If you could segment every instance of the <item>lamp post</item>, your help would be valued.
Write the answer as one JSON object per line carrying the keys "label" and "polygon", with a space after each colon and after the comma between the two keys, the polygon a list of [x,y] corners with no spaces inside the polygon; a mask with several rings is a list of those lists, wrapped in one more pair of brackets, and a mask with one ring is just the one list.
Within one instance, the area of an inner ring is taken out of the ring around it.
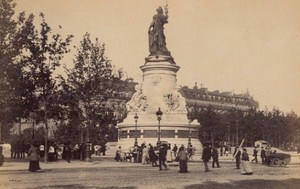
{"label": "lamp post", "polygon": [[160,107],[159,107],[157,112],[156,112],[158,123],[158,136],[157,147],[160,148],[160,142],[161,144],[160,137],[161,137],[160,124],[161,118],[163,113],[161,112]]}
{"label": "lamp post", "polygon": [[[87,94],[87,102],[88,106],[86,110],[87,114],[87,118],[86,133],[86,142],[85,140],[86,146],[86,155],[85,160],[86,162],[90,162],[91,161],[90,154],[91,147],[90,140],[90,131],[91,117],[92,119],[91,112],[91,91],[93,86],[92,85],[90,69],[90,62],[91,64],[90,60],[87,64],[88,64],[87,75],[88,75],[89,87]],[[85,62],[88,59],[87,54],[84,60]]]}
{"label": "lamp post", "polygon": [[138,119],[137,112],[134,117],[135,121],[135,140],[134,145],[135,147],[138,146],[137,135],[137,123]]}
{"label": "lamp post", "polygon": [[188,144],[188,148],[192,147],[191,146],[191,128],[190,123],[192,122],[192,118],[190,117],[188,118],[189,122],[189,133]]}

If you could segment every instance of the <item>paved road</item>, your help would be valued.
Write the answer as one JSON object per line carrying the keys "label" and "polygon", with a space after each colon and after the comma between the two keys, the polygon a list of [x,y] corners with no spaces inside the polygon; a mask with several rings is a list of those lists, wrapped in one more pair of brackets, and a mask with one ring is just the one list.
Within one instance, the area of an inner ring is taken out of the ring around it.
{"label": "paved road", "polygon": [[72,189],[81,188],[150,188],[219,188],[247,188],[251,189],[260,188],[284,189],[288,188],[295,189],[300,187],[300,163],[291,163],[286,168],[276,167],[269,167],[253,163],[254,175],[250,176],[241,175],[239,170],[234,169],[234,162],[225,161],[221,163],[222,168],[216,168],[205,174],[202,162],[189,162],[189,173],[178,173],[178,167],[175,162],[169,165],[169,170],[163,171],[158,171],[158,168],[134,163],[115,162],[110,158],[97,158],[93,163],[86,163],[75,161],[68,163],[64,161],[41,163],[42,171],[35,173],[27,172],[28,162],[8,162],[2,167],[0,167],[0,189],[8,189],[28,188],[32,189],[41,188],[68,188]]}

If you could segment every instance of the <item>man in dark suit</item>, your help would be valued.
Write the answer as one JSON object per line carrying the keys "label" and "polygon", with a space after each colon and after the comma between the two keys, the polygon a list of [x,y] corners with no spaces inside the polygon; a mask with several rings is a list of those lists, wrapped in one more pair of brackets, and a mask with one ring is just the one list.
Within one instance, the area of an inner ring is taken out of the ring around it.
{"label": "man in dark suit", "polygon": [[237,145],[235,148],[234,154],[233,152],[233,156],[235,156],[236,162],[236,169],[240,169],[241,157],[241,153],[239,148],[238,147]]}
{"label": "man in dark suit", "polygon": [[205,168],[205,172],[208,172],[209,171],[208,167],[208,163],[211,158],[211,149],[210,145],[204,145],[203,153],[202,154],[202,158]]}
{"label": "man in dark suit", "polygon": [[166,161],[167,149],[166,145],[162,145],[159,150],[159,168],[160,172],[162,169],[162,165],[164,166],[167,171],[167,166],[165,162]]}

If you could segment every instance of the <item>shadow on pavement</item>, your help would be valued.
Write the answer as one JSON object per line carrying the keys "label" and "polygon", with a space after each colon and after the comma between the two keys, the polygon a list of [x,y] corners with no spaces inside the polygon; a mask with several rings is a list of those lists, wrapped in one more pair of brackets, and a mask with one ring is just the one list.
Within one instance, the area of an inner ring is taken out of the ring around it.
{"label": "shadow on pavement", "polygon": [[[93,185],[93,187],[89,187],[80,185],[73,184],[75,185],[59,185],[47,186],[43,186],[32,188],[30,189],[42,189],[40,188],[47,189],[51,189],[56,188],[54,189],[61,188],[65,188],[76,189],[91,188],[95,188]],[[117,189],[115,188],[122,189],[137,189],[137,187],[101,187],[100,183],[98,188],[97,186],[96,188],[107,189]]]}
{"label": "shadow on pavement", "polygon": [[262,179],[258,180],[256,179],[254,180],[230,181],[232,182],[229,183],[221,183],[208,181],[202,184],[198,184],[186,186],[185,189],[200,189],[198,188],[205,189],[234,189],[238,188],[243,189],[298,189],[300,185],[300,179],[295,179],[283,180],[277,181],[279,180],[264,180]]}

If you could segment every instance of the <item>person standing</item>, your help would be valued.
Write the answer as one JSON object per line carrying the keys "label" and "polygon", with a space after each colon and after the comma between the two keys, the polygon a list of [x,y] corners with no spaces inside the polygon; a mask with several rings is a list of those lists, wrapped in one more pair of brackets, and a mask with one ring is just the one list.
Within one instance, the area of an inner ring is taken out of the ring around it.
{"label": "person standing", "polygon": [[101,146],[102,155],[105,156],[106,155],[105,151],[106,153],[106,146],[107,145],[103,144]]}
{"label": "person standing", "polygon": [[35,171],[40,170],[39,161],[39,150],[35,144],[32,144],[28,152],[29,160],[30,160],[29,165],[29,166],[28,170],[32,172],[37,172]]}
{"label": "person standing", "polygon": [[162,145],[159,150],[159,168],[160,172],[162,170],[162,166],[164,166],[167,171],[166,158],[167,153],[167,149],[166,145]]}
{"label": "person standing", "polygon": [[152,165],[152,167],[157,166],[157,156],[155,152],[154,148],[150,143],[149,145],[149,152],[148,150],[149,155],[149,159]]}
{"label": "person standing", "polygon": [[174,144],[174,146],[172,150],[174,157],[175,159],[177,156],[177,152],[178,148],[176,144]]}
{"label": "person standing", "polygon": [[191,145],[189,145],[187,150],[188,154],[188,156],[189,160],[193,160],[193,146]]}
{"label": "person standing", "polygon": [[208,164],[209,161],[211,157],[211,150],[210,146],[204,146],[203,152],[202,154],[202,158],[205,168],[205,172],[208,172],[209,171]]}
{"label": "person standing", "polygon": [[213,146],[211,157],[212,155],[213,160],[212,164],[212,168],[216,167],[215,166],[215,163],[219,169],[220,168],[218,159],[218,155],[219,157],[217,149],[214,147]]}
{"label": "person standing", "polygon": [[188,159],[188,155],[186,151],[185,150],[184,146],[181,146],[179,149],[177,157],[178,157],[180,171],[179,169],[180,174],[181,173],[187,173],[188,171],[187,163]]}
{"label": "person standing", "polygon": [[148,164],[148,158],[149,154],[148,151],[149,151],[147,147],[148,146],[144,146],[142,152],[142,164]]}
{"label": "person standing", "polygon": [[223,145],[221,145],[220,150],[220,156],[223,156]]}
{"label": "person standing", "polygon": [[265,164],[266,152],[263,146],[261,149],[261,154],[262,164]]}
{"label": "person standing", "polygon": [[70,144],[66,144],[65,149],[64,147],[65,152],[64,150],[65,157],[67,162],[70,163],[71,158],[72,154],[72,150]]}
{"label": "person standing", "polygon": [[258,156],[258,151],[256,147],[255,147],[253,153],[253,155],[254,159],[250,162],[256,161],[254,162],[258,163],[257,154]]}
{"label": "person standing", "polygon": [[122,161],[121,156],[122,158],[122,150],[120,145],[116,152],[115,159],[117,162],[120,161]]}
{"label": "person standing", "polygon": [[246,149],[243,149],[242,158],[242,166],[243,168],[241,172],[242,175],[252,175],[253,173],[252,169],[251,168],[249,160],[249,156]]}
{"label": "person standing", "polygon": [[11,153],[11,159],[14,159],[15,157],[15,143],[14,141],[11,145],[11,151],[10,149]]}
{"label": "person standing", "polygon": [[39,147],[40,155],[41,158],[44,158],[45,152],[45,147],[42,143]]}
{"label": "person standing", "polygon": [[172,157],[171,144],[168,144],[167,147],[167,151],[166,160],[167,162],[171,162],[172,161]]}
{"label": "person standing", "polygon": [[241,157],[241,153],[237,145],[235,148],[234,154],[233,155],[235,156],[236,164],[236,169],[240,169]]}

